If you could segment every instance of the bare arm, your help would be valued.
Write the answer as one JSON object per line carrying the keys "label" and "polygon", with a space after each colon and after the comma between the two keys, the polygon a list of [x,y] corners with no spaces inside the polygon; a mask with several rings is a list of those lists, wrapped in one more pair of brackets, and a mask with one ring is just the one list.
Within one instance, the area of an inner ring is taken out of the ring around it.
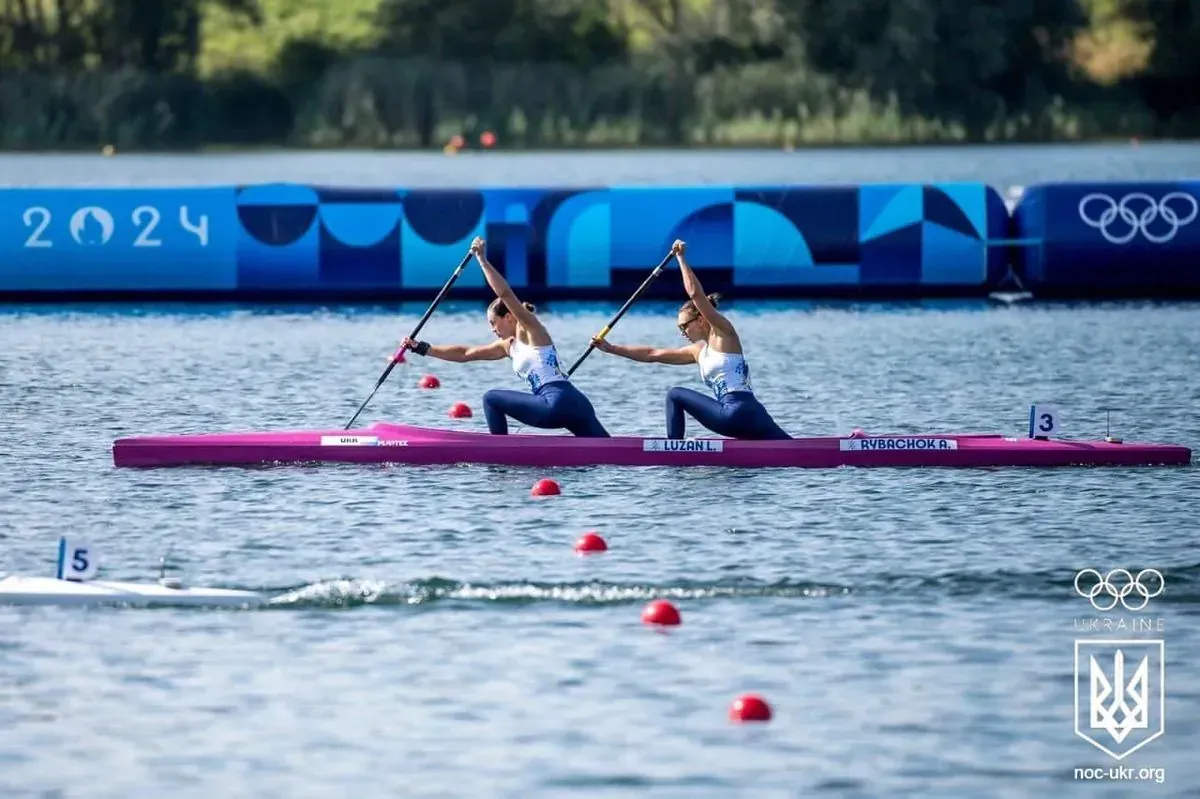
{"label": "bare arm", "polygon": [[686,260],[684,254],[685,245],[680,241],[675,241],[674,250],[679,264],[685,291],[699,313],[717,334],[722,337],[728,337],[736,341],[736,333],[733,327],[725,317],[717,311],[708,299],[698,278]]}
{"label": "bare arm", "polygon": [[693,345],[674,349],[658,348],[642,345],[618,345],[602,340],[592,339],[597,349],[636,361],[648,363],[659,363],[675,365],[687,365],[695,362],[696,358],[697,346]]}
{"label": "bare arm", "polygon": [[510,342],[507,338],[487,344],[474,346],[454,344],[436,345],[426,345],[422,342],[413,342],[406,338],[402,344],[402,348],[410,349],[420,355],[425,355],[447,361],[456,362],[486,361],[499,360],[507,356]]}
{"label": "bare arm", "polygon": [[525,308],[507,281],[486,258],[484,240],[477,237],[472,244],[472,251],[481,267],[486,281],[496,295],[515,317],[518,323],[530,333],[530,344],[534,346],[546,346],[552,343],[551,337],[537,317]]}
{"label": "bare arm", "polygon": [[508,341],[498,341],[485,345],[474,346],[462,345],[431,345],[427,355],[443,360],[455,362],[488,361],[500,360],[508,355]]}

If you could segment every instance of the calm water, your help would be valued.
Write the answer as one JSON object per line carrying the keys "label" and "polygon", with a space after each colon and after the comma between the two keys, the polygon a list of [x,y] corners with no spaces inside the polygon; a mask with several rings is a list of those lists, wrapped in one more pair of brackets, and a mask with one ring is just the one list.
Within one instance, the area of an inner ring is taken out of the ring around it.
{"label": "calm water", "polygon": [[[49,573],[56,536],[73,532],[103,547],[108,577],[147,580],[165,549],[193,582],[270,590],[285,599],[264,611],[0,609],[0,793],[6,796],[215,796],[637,796],[1128,795],[1125,790],[1175,796],[1200,784],[1196,620],[1200,599],[1200,562],[1195,547],[1196,469],[746,471],[581,469],[558,472],[562,497],[530,499],[539,469],[356,467],[131,471],[111,468],[110,440],[134,432],[338,425],[348,418],[378,377],[388,345],[422,310],[407,306],[401,316],[368,310],[11,309],[0,318],[5,468],[0,472],[2,567],[16,573]],[[764,400],[792,432],[991,430],[1020,434],[1028,401],[1057,401],[1072,435],[1103,436],[1106,407],[1122,436],[1200,445],[1200,315],[1189,306],[1010,307],[934,302],[924,307],[734,306]],[[1072,767],[1108,765],[1108,759],[1072,734],[1073,619],[1089,608],[1070,588],[1076,569],[1151,566],[1165,570],[1170,592],[1154,604],[1169,643],[1168,733],[1125,763],[1168,770],[1163,786],[1073,783]],[[424,362],[392,376],[365,416],[441,424],[452,401],[477,404],[486,387],[514,384],[503,363],[460,365]],[[664,389],[698,382],[692,368],[632,365],[597,352],[576,375],[613,431],[658,433]],[[546,313],[564,353],[578,353],[612,309],[563,305]],[[648,305],[622,320],[614,340],[673,341],[667,309]],[[487,340],[477,309],[447,308],[425,330],[432,340]],[[728,725],[724,712],[737,693],[761,690],[777,711],[772,724],[752,730]],[[649,597],[674,596],[685,624],[667,636],[641,627],[638,614]],[[589,528],[607,536],[610,552],[579,559],[570,545]],[[425,370],[442,378],[437,392],[415,388]]]}
{"label": "calm water", "polygon": [[[151,580],[165,551],[188,582],[265,590],[281,598],[267,610],[0,609],[0,796],[129,797],[418,797],[1171,796],[1198,795],[1200,558],[1196,549],[1197,469],[786,471],[353,467],[131,471],[111,468],[111,439],[137,433],[342,425],[371,389],[394,342],[412,328],[424,305],[399,308],[69,307],[0,309],[0,571],[50,574],[58,535],[71,532],[101,547],[107,578]],[[793,433],[992,431],[1021,435],[1030,401],[1057,402],[1069,436],[1103,437],[1107,407],[1115,435],[1200,446],[1200,309],[1188,305],[730,304],[747,346],[760,396]],[[0,157],[0,173],[10,183],[199,183],[288,179],[332,183],[670,182],[981,179],[1002,187],[1067,177],[1175,177],[1196,172],[1196,146],[1164,147],[566,156],[245,155],[204,158]],[[1166,734],[1120,764],[1167,770],[1163,784],[1074,781],[1072,769],[1117,764],[1073,734],[1073,621],[1096,616],[1070,585],[1076,570],[1086,567],[1163,569],[1168,591],[1151,605],[1167,643]],[[482,428],[482,418],[446,420],[449,405],[516,382],[504,363],[458,365],[418,360],[392,376],[363,417]],[[595,352],[575,377],[613,432],[659,434],[667,387],[699,384],[694,368],[637,365]],[[544,312],[564,356],[573,359],[615,307],[552,303]],[[677,342],[670,305],[645,304],[621,321],[613,340]],[[434,341],[487,341],[479,307],[446,305],[421,334]],[[726,722],[728,703],[744,691],[761,691],[776,711],[770,725],[743,728]],[[674,598],[684,625],[664,635],[641,626],[640,609],[655,595]],[[602,532],[612,548],[604,556],[577,558],[570,546],[587,529]],[[543,475],[559,479],[564,495],[535,501],[528,490]],[[442,379],[439,391],[415,388],[425,371]]]}
{"label": "calm water", "polygon": [[583,154],[564,152],[531,153],[469,152],[453,156],[426,153],[344,152],[302,153],[243,153],[197,156],[159,155],[118,155],[0,154],[0,185],[30,186],[246,184],[285,181],[325,185],[450,187],[500,185],[761,184],[957,181],[984,181],[1003,191],[1043,180],[1171,180],[1200,178],[1200,143],[1123,144],[914,148],[862,148],[839,150],[608,151]]}

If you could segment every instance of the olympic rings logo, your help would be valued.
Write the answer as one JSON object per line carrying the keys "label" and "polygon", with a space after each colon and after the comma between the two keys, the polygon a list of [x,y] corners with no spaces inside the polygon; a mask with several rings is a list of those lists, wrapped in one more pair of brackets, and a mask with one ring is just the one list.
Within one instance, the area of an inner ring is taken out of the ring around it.
{"label": "olympic rings logo", "polygon": [[[1074,582],[1075,591],[1081,596],[1088,599],[1097,611],[1110,611],[1119,603],[1130,611],[1138,611],[1144,609],[1151,598],[1157,597],[1163,592],[1165,585],[1163,575],[1156,569],[1142,569],[1135,578],[1128,569],[1115,569],[1104,575],[1094,568],[1086,568],[1077,573]],[[1096,582],[1085,589],[1080,580],[1089,575],[1093,576]],[[1140,601],[1136,606],[1126,599],[1134,594]],[[1148,585],[1142,583],[1143,577],[1152,577]],[[1111,603],[1105,599],[1097,600],[1103,596],[1111,597]]]}
{"label": "olympic rings logo", "polygon": [[[1170,241],[1175,237],[1180,229],[1195,220],[1200,212],[1200,205],[1194,196],[1184,192],[1170,192],[1156,202],[1149,194],[1138,192],[1126,195],[1118,202],[1108,195],[1101,193],[1091,193],[1082,198],[1078,207],[1079,216],[1084,223],[1099,230],[1102,236],[1112,244],[1124,244],[1130,242],[1139,232],[1150,242],[1160,244]],[[1148,227],[1160,217],[1164,223],[1170,226],[1168,232],[1161,234],[1152,233]],[[1109,227],[1118,219],[1130,228],[1127,233],[1114,234]],[[1104,208],[1095,216],[1089,215],[1089,204],[1100,203]],[[1138,215],[1130,205],[1140,201],[1147,205]]]}

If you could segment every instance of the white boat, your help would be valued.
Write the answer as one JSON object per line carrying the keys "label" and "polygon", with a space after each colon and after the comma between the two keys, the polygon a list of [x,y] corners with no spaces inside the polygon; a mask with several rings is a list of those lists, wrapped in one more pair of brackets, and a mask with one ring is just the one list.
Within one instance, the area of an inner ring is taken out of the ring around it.
{"label": "white boat", "polygon": [[180,579],[163,575],[154,583],[94,580],[98,565],[94,548],[82,543],[71,541],[64,537],[59,540],[58,569],[55,577],[27,576],[8,576],[0,578],[0,605],[94,605],[252,607],[266,604],[269,598],[257,592],[206,587],[184,587]]}

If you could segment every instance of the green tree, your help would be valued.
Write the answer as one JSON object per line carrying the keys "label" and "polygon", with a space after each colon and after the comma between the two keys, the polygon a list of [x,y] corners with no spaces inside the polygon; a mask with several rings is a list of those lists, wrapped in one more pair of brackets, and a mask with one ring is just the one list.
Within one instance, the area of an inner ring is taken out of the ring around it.
{"label": "green tree", "polygon": [[1132,81],[1143,101],[1155,116],[1157,134],[1169,133],[1182,122],[1200,123],[1200,0],[1125,0],[1125,11],[1133,21],[1146,27],[1154,43],[1146,70]]}
{"label": "green tree", "polygon": [[879,102],[895,101],[905,113],[959,121],[973,139],[982,139],[990,126],[1006,116],[1025,109],[1035,116],[1070,85],[1065,47],[1089,20],[1077,0],[818,0],[794,0],[782,6],[786,23],[803,48],[810,66],[833,77],[842,85],[868,91]]}

